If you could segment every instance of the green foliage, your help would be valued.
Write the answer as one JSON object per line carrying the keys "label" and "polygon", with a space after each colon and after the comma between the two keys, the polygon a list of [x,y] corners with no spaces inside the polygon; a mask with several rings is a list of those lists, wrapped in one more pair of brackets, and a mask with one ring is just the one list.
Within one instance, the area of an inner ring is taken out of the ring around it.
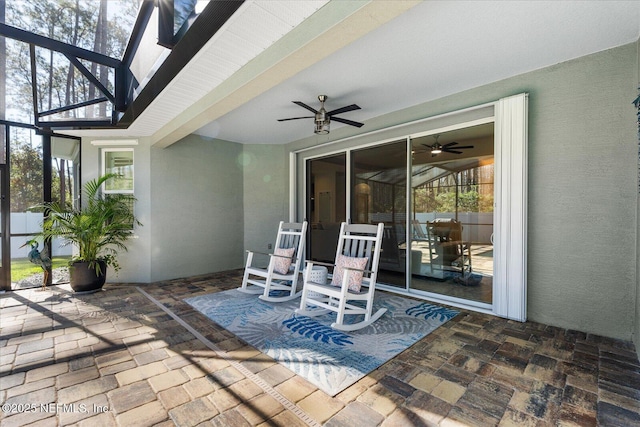
{"label": "green foliage", "polygon": [[75,244],[78,248],[80,254],[71,261],[82,261],[90,263],[90,268],[95,268],[97,273],[101,273],[98,261],[104,261],[118,271],[120,267],[117,260],[118,251],[127,251],[126,243],[133,231],[132,224],[136,226],[142,225],[135,217],[131,207],[135,198],[129,194],[111,194],[106,197],[99,192],[104,181],[118,177],[114,174],[107,174],[85,184],[84,191],[84,206],[78,209],[60,205],[56,202],[41,204],[34,208],[38,210],[42,210],[46,213],[42,231],[39,235],[46,241],[56,237],[63,238],[64,245]]}
{"label": "green foliage", "polygon": [[[30,129],[13,128],[11,138],[10,182],[12,194],[11,201],[11,212],[24,212],[30,207],[41,203],[43,198],[43,169],[42,144],[37,144],[41,139]],[[61,177],[66,177],[66,174],[61,174],[59,165],[62,161],[58,160],[52,164],[51,189],[53,198],[60,198]],[[73,200],[71,185],[67,185],[65,189],[65,197],[67,204]]]}
{"label": "green foliage", "polygon": [[[11,212],[22,212],[26,211],[28,207],[42,202],[43,169],[42,165],[41,150],[34,148],[26,141],[24,142],[16,141],[16,144],[12,144],[11,159],[11,188],[12,192],[11,197]],[[17,149],[13,148],[17,145]]]}

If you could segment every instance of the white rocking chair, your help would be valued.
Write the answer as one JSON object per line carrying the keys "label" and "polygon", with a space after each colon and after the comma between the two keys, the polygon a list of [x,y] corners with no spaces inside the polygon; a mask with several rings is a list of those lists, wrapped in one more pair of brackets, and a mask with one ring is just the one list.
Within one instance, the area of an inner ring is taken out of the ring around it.
{"label": "white rocking chair", "polygon": [[[248,254],[243,279],[242,286],[236,289],[242,292],[252,294],[263,294],[258,297],[264,301],[281,302],[300,297],[301,291],[297,291],[298,277],[301,272],[303,251],[307,227],[307,222],[297,223],[284,223],[282,220],[279,224],[274,253],[269,254],[251,251],[247,251]],[[269,255],[269,262],[266,268],[254,266],[254,254]],[[284,291],[285,295],[270,295],[272,291]],[[251,288],[247,285],[256,285]]]}
{"label": "white rocking chair", "polygon": [[[315,283],[309,280],[314,265],[332,265],[318,262],[307,261],[304,283],[300,308],[296,310],[297,314],[308,316],[315,316],[327,313],[332,311],[337,313],[336,321],[330,326],[336,330],[351,331],[363,328],[373,323],[386,312],[386,308],[379,309],[376,313],[372,314],[374,295],[384,227],[383,222],[376,225],[342,223],[341,227],[333,272],[332,284]],[[364,315],[364,320],[356,323],[344,323],[344,315]],[[364,301],[358,305],[352,303],[356,301]],[[357,286],[361,279],[361,287]],[[359,264],[356,268],[352,266]]]}

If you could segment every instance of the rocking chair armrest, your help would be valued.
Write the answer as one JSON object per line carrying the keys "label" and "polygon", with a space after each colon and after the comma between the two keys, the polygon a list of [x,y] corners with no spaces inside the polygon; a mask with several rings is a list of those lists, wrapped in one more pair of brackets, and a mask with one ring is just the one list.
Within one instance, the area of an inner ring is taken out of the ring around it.
{"label": "rocking chair armrest", "polygon": [[256,251],[246,250],[247,253],[252,253],[256,254],[265,255],[272,257],[289,258],[293,259],[291,260],[297,259],[293,257],[289,257],[285,255],[280,255],[271,253]]}
{"label": "rocking chair armrest", "polygon": [[250,253],[264,255],[270,255],[270,253],[258,251],[248,250],[246,250],[246,253]]}
{"label": "rocking chair armrest", "polygon": [[328,263],[324,262],[308,260],[305,260],[306,265],[307,264],[311,263],[315,265],[319,265],[329,267],[335,267],[335,264]]}
{"label": "rocking chair armrest", "polygon": [[[306,264],[312,263],[315,265],[319,265],[329,267],[336,267],[336,264],[329,263],[316,261],[306,260]],[[366,273],[372,273],[372,271],[370,270],[353,268],[349,267],[343,267],[344,270],[348,270]]]}
{"label": "rocking chair armrest", "polygon": [[269,253],[268,255],[271,257],[275,257],[291,259],[292,261],[297,259],[298,258],[292,257],[290,257],[285,255],[281,255]]}
{"label": "rocking chair armrest", "polygon": [[361,269],[354,268],[350,267],[343,267],[342,266],[343,270],[347,270],[359,272],[368,273],[372,273],[372,271],[371,270]]}

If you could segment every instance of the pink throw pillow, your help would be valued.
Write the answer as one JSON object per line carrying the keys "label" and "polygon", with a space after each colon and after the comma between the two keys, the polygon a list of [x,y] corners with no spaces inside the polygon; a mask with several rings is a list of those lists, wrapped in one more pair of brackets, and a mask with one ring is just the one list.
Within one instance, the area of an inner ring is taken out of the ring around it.
{"label": "pink throw pillow", "polygon": [[[363,270],[367,263],[368,259],[367,257],[363,258],[350,257],[342,255],[338,255],[333,273],[331,284],[338,287],[342,286],[342,281],[345,267]],[[361,288],[363,276],[363,271],[351,271],[348,286],[349,291],[359,292]]]}
{"label": "pink throw pillow", "polygon": [[295,248],[278,248],[274,250],[274,255],[281,255],[273,257],[274,265],[274,272],[281,274],[287,274],[292,262],[292,258]]}

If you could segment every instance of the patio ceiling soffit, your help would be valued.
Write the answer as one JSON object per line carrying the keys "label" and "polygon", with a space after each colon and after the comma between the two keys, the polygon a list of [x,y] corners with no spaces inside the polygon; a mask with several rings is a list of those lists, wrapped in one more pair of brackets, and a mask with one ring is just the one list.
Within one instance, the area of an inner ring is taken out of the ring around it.
{"label": "patio ceiling soffit", "polygon": [[[211,69],[216,67],[216,52],[221,50],[217,37],[212,39],[202,48],[197,57],[183,68],[167,89],[169,93],[181,93],[178,88],[197,88],[206,94],[189,105],[152,135],[152,144],[159,148],[165,148],[288,79],[387,22],[405,12],[420,1],[331,1],[297,26],[286,35],[248,62],[232,75],[207,90],[212,84]],[[243,36],[250,40],[260,34],[251,34],[252,27],[246,24],[241,28],[233,27],[233,21],[237,14],[229,20],[230,28],[241,32],[246,31]],[[176,110],[176,103],[168,102],[172,107]]]}

